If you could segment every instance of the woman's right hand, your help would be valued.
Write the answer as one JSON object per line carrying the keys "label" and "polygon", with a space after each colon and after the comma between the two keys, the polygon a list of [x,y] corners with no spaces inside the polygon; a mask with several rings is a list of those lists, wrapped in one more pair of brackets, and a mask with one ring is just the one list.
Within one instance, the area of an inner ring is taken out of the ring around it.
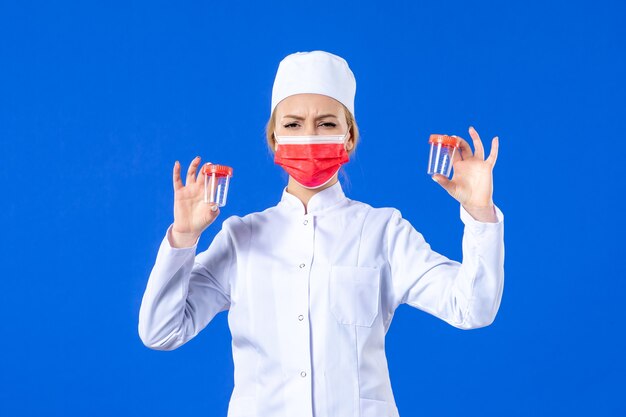
{"label": "woman's right hand", "polygon": [[194,245],[200,235],[215,219],[219,214],[219,208],[216,203],[204,203],[204,181],[201,180],[201,172],[196,175],[201,158],[197,156],[191,163],[187,171],[186,185],[183,185],[180,173],[180,163],[176,160],[173,171],[174,203],[174,223],[171,232],[170,244],[174,247],[189,247]]}

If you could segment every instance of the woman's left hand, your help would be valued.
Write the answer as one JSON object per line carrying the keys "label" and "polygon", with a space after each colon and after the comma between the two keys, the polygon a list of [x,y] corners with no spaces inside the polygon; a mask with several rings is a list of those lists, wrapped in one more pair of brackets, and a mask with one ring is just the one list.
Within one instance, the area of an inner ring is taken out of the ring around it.
{"label": "woman's left hand", "polygon": [[483,145],[478,134],[474,128],[470,126],[469,133],[474,143],[475,153],[473,153],[468,142],[461,137],[460,153],[456,152],[453,161],[454,174],[451,180],[440,174],[433,175],[433,179],[438,183],[454,198],[461,203],[466,210],[478,221],[497,222],[492,199],[493,189],[493,182],[492,171],[497,159],[499,141],[497,136],[492,139],[490,156],[485,161]]}

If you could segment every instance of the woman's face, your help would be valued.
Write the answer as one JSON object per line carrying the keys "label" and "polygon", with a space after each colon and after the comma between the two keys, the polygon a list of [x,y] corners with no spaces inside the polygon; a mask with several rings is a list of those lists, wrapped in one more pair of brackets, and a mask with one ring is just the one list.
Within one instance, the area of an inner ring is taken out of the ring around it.
{"label": "woman's face", "polygon": [[[275,108],[275,135],[295,136],[306,135],[344,135],[349,129],[343,107],[336,99],[320,94],[304,93],[290,96],[281,101]],[[348,134],[344,145],[347,151],[351,150],[354,142],[351,134]]]}

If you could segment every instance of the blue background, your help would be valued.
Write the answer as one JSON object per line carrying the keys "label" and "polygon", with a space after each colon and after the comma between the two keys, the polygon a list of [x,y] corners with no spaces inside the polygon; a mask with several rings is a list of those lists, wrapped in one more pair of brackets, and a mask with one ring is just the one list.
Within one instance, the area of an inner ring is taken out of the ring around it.
{"label": "blue background", "polygon": [[494,172],[494,202],[505,212],[506,274],[504,296],[496,321],[486,328],[464,332],[407,305],[400,306],[386,339],[392,386],[401,416],[483,416],[626,415],[624,231],[623,138],[625,114],[626,5],[619,1],[429,2],[182,2],[136,1],[52,2],[0,2],[0,185],[2,205],[0,251],[0,416],[82,415],[225,416],[234,378],[227,315],[221,312],[196,338],[172,353],[144,348],[137,334],[138,309],[161,240],[172,219],[171,167],[177,158],[185,167],[194,156],[236,167],[228,204],[217,221],[201,238],[200,248],[206,248],[224,218],[269,208],[279,200],[287,176],[274,163],[264,141],[273,78],[279,61],[288,53],[320,49],[346,57],[357,78],[356,114],[363,138],[341,181],[348,197],[374,205],[397,207],[437,251],[460,261],[462,229],[458,204],[426,174],[429,133],[467,135],[468,125],[474,125],[489,150],[492,136],[500,136],[500,153]]}

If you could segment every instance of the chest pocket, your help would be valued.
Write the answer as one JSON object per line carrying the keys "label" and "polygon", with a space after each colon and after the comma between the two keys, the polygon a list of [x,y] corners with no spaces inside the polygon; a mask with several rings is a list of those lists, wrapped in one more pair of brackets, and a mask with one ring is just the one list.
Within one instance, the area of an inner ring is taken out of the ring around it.
{"label": "chest pocket", "polygon": [[329,307],[332,314],[339,323],[353,325],[371,327],[378,313],[380,286],[380,269],[372,267],[338,266],[334,265],[330,268],[329,285]]}

